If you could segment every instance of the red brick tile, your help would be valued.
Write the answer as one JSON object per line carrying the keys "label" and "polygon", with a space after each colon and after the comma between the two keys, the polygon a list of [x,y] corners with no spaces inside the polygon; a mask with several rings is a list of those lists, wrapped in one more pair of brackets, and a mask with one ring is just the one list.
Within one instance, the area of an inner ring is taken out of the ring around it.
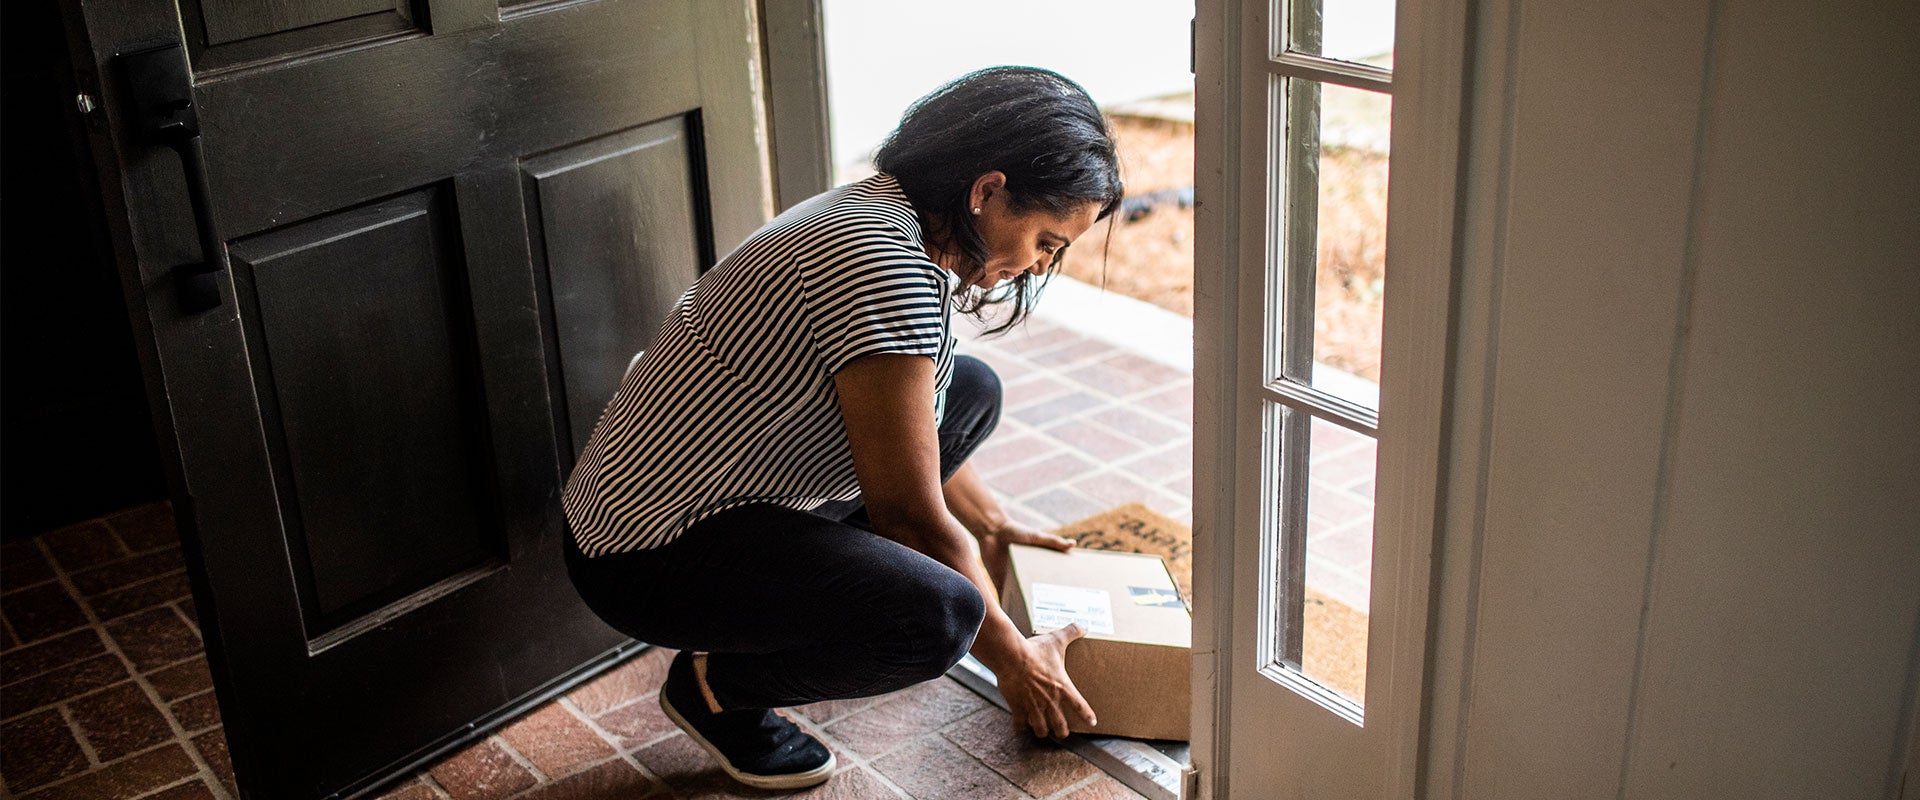
{"label": "red brick tile", "polygon": [[851,715],[827,727],[826,732],[859,753],[869,757],[885,755],[915,737],[933,732],[986,706],[985,701],[952,681],[941,678],[897,692],[871,707]]}
{"label": "red brick tile", "polygon": [[200,623],[197,614],[197,609],[191,597],[187,597],[174,604],[180,611],[183,617],[198,631],[200,627]]}
{"label": "red brick tile", "polygon": [[971,456],[969,460],[982,475],[989,475],[1022,465],[1062,452],[1065,447],[1046,437],[1035,435],[1014,435],[1010,436],[997,436],[991,439]]}
{"label": "red brick tile", "polygon": [[139,672],[146,672],[203,654],[204,648],[198,635],[172,606],[162,606],[133,614],[104,625],[108,633]]}
{"label": "red brick tile", "polygon": [[1063,526],[1109,509],[1109,507],[1067,488],[1058,488],[1018,501],[1051,519],[1051,527]]}
{"label": "red brick tile", "polygon": [[1093,781],[1063,796],[1058,800],[1144,800],[1143,796],[1122,784],[1111,776],[1103,773]]}
{"label": "red brick tile", "polygon": [[723,772],[707,751],[684,735],[676,735],[635,752],[634,757],[672,790],[675,797],[682,798],[730,794],[739,785]]}
{"label": "red brick tile", "polygon": [[438,800],[439,795],[419,777],[415,776],[378,796],[374,800]]}
{"label": "red brick tile", "polygon": [[[1170,479],[1160,485],[1160,488],[1185,501],[1190,505],[1193,497],[1193,475],[1186,473]],[[1182,520],[1189,524],[1191,520]]]}
{"label": "red brick tile", "polygon": [[90,596],[127,586],[146,579],[184,568],[183,558],[177,549],[166,549],[125,558],[83,571],[71,573],[70,577],[75,587],[84,596]]}
{"label": "red brick tile", "polygon": [[1344,490],[1332,488],[1322,483],[1310,481],[1308,489],[1308,511],[1339,524],[1359,520],[1371,520],[1373,513],[1373,504],[1365,498]]}
{"label": "red brick tile", "polygon": [[1026,797],[1019,789],[952,743],[937,735],[927,735],[912,741],[892,754],[874,762],[874,768],[917,800],[1013,800]]}
{"label": "red brick tile", "polygon": [[202,780],[196,779],[189,782],[143,798],[143,800],[214,800],[215,796],[210,788]]}
{"label": "red brick tile", "polygon": [[798,707],[792,710],[818,725],[826,725],[885,700],[886,696],[879,696],[823,701]]}
{"label": "red brick tile", "polygon": [[1322,422],[1316,422],[1310,425],[1310,436],[1313,453],[1337,452],[1366,445],[1374,440],[1370,437],[1334,424]]}
{"label": "red brick tile", "polygon": [[589,716],[596,717],[608,711],[657,691],[666,673],[667,667],[676,651],[657,647],[651,648],[567,693],[567,697]]}
{"label": "red brick tile", "polygon": [[89,767],[89,761],[69,725],[57,709],[46,709],[23,717],[0,726],[0,750],[5,754],[5,781],[9,791],[22,793],[59,779],[85,772]]}
{"label": "red brick tile", "polygon": [[1104,407],[1108,402],[1087,391],[1076,390],[1026,407],[1010,409],[1008,415],[1030,425],[1039,426]]}
{"label": "red brick tile", "polygon": [[61,568],[72,572],[100,565],[120,558],[128,554],[120,541],[107,526],[98,521],[90,521],[42,534],[41,538],[47,549]]}
{"label": "red brick tile", "polygon": [[1022,330],[1013,330],[996,339],[989,340],[994,348],[1038,362],[1036,355],[1051,352],[1064,351],[1069,348],[1083,348],[1102,344],[1065,330],[1056,328],[1043,329],[1029,328]]}
{"label": "red brick tile", "polygon": [[191,733],[222,724],[215,693],[210,690],[171,703],[171,709],[174,717],[185,731]]}
{"label": "red brick tile", "polygon": [[1015,496],[1029,494],[1036,490],[1063,484],[1096,468],[1096,464],[1083,456],[1063,451],[1023,466],[987,475],[986,480],[994,488],[1004,493]]}
{"label": "red brick tile", "polygon": [[506,797],[535,785],[537,779],[523,767],[494,738],[488,738],[431,768],[430,775],[456,800],[489,800]]}
{"label": "red brick tile", "polygon": [[0,590],[8,593],[54,578],[54,571],[42,553],[37,537],[0,544]]}
{"label": "red brick tile", "polygon": [[127,800],[192,776],[198,769],[185,750],[178,743],[169,745],[121,760],[47,789],[33,796],[32,800]]}
{"label": "red brick tile", "polygon": [[1372,531],[1371,520],[1350,520],[1343,524],[1324,524],[1317,515],[1309,515],[1309,555],[1331,559],[1335,563],[1354,569],[1362,573],[1367,572],[1366,565],[1370,563],[1372,550]]}
{"label": "red brick tile", "polygon": [[1070,485],[1082,493],[1099,502],[1115,506],[1137,502],[1156,509],[1165,509],[1177,504],[1156,489],[1115,471],[1107,471],[1088,476],[1075,481]]}
{"label": "red brick tile", "polygon": [[23,643],[31,644],[54,635],[63,634],[89,624],[85,614],[63,586],[55,581],[7,594],[0,602],[0,611]]}
{"label": "red brick tile", "polygon": [[1130,438],[1157,447],[1180,439],[1188,434],[1187,428],[1126,406],[1115,406],[1088,413],[1086,417]]}
{"label": "red brick tile", "polygon": [[136,507],[106,518],[105,523],[118,535],[129,550],[137,553],[160,548],[176,548],[180,545],[172,508],[168,500]]}
{"label": "red brick tile", "polygon": [[235,797],[239,796],[223,727],[217,728],[192,737],[192,741],[195,748],[230,795]]}
{"label": "red brick tile", "polygon": [[1193,389],[1190,380],[1183,380],[1172,386],[1134,400],[1135,406],[1162,415],[1184,427],[1190,428],[1193,417]]}
{"label": "red brick tile", "polygon": [[657,694],[649,694],[637,702],[626,704],[595,718],[595,723],[617,738],[616,743],[622,751],[636,749],[653,743],[679,730],[664,714],[657,702]]}
{"label": "red brick tile", "polygon": [[1068,367],[1088,361],[1101,360],[1111,357],[1119,351],[1114,345],[1094,339],[1080,338],[1079,340],[1062,346],[1021,355],[1037,365],[1058,369]]}
{"label": "red brick tile", "polygon": [[0,618],[0,653],[7,653],[21,645],[18,638],[13,635],[10,625],[4,624],[3,618]]}
{"label": "red brick tile", "polygon": [[109,762],[174,739],[173,729],[146,693],[136,682],[128,680],[71,701],[69,708],[76,724],[93,748],[99,761]]}
{"label": "red brick tile", "polygon": [[1023,790],[1037,797],[1046,797],[1078,782],[1098,771],[1091,764],[1049,740],[1037,738],[1029,732],[1013,730],[1008,713],[996,708],[987,708],[943,730],[946,738]]}
{"label": "red brick tile", "polygon": [[0,659],[0,684],[7,684],[104,653],[105,648],[97,632],[91,628],[84,628],[37,644],[23,647],[8,653],[6,659]]}
{"label": "red brick tile", "polygon": [[1190,383],[1190,373],[1131,352],[1123,352],[1103,362],[1109,366],[1139,377],[1143,380],[1162,386]]}
{"label": "red brick tile", "polygon": [[1003,409],[1014,410],[1027,408],[1068,391],[1072,387],[1067,382],[1042,374],[1037,373],[1019,380],[1003,384]]}
{"label": "red brick tile", "polygon": [[120,658],[112,654],[103,654],[9,685],[0,694],[0,718],[5,718],[112,684],[130,677]]}
{"label": "red brick tile", "polygon": [[1065,377],[1113,397],[1129,397],[1165,388],[1169,383],[1155,380],[1150,376],[1115,366],[1107,360],[1078,367],[1066,372]]}
{"label": "red brick tile", "polygon": [[522,800],[602,800],[606,798],[642,798],[662,787],[625,760],[612,759],[606,762],[559,781],[546,784],[531,792],[521,796]]}
{"label": "red brick tile", "polygon": [[788,796],[794,798],[804,798],[808,800],[895,800],[901,796],[866,768],[843,769],[827,782],[812,788]]}
{"label": "red brick tile", "polygon": [[1120,435],[1101,425],[1084,419],[1068,419],[1046,429],[1045,433],[1102,462],[1111,463],[1133,456],[1150,448]]}
{"label": "red brick tile", "polygon": [[184,570],[180,570],[89,598],[87,602],[99,620],[109,621],[136,611],[170,602],[190,595],[191,589]]}
{"label": "red brick tile", "polygon": [[1376,454],[1372,446],[1354,448],[1324,457],[1316,457],[1311,463],[1309,469],[1310,480],[1334,487],[1349,487],[1374,477],[1376,466]]}
{"label": "red brick tile", "polygon": [[569,776],[583,766],[616,755],[615,749],[559,702],[549,702],[512,723],[500,731],[501,738],[527,758],[538,770],[550,778]]}
{"label": "red brick tile", "polygon": [[1003,506],[1009,518],[1017,523],[1042,530],[1049,530],[1058,525],[1059,522],[1017,503],[1008,503]]}
{"label": "red brick tile", "polygon": [[1193,464],[1191,442],[1182,436],[1171,446],[1123,462],[1122,467],[1144,482],[1158,484],[1176,476],[1190,475]]}
{"label": "red brick tile", "polygon": [[200,656],[179,664],[148,673],[146,677],[163,701],[171,701],[212,688],[212,681],[205,656]]}

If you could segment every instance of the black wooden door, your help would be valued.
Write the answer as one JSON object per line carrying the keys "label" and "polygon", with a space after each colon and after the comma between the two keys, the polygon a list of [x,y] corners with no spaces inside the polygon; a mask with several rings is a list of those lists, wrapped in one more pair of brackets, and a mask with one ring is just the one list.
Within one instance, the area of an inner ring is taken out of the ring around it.
{"label": "black wooden door", "polygon": [[[503,5],[484,0],[66,0],[80,85],[98,104],[87,116],[169,476],[236,776],[248,798],[349,797],[455,747],[615,660],[632,645],[580,605],[563,571],[559,487],[629,360],[682,289],[771,212],[752,0],[577,0]],[[115,55],[169,43],[184,44],[203,145],[218,306],[202,311],[181,305],[171,268],[203,258],[180,157],[137,132]]]}

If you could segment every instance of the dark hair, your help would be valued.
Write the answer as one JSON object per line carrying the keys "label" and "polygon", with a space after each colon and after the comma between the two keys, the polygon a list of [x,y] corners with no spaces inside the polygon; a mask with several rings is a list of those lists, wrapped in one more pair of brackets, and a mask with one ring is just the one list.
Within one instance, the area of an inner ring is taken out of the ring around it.
{"label": "dark hair", "polygon": [[[974,71],[942,86],[914,103],[876,153],[875,168],[896,178],[920,217],[930,245],[960,258],[962,277],[984,267],[988,253],[969,211],[971,187],[979,176],[997,170],[1007,175],[1004,189],[1013,208],[1065,214],[1090,201],[1101,205],[1096,220],[1108,217],[1120,204],[1123,192],[1112,134],[1097,106],[1082,87],[1057,73],[1033,67],[999,66]],[[1044,280],[1035,286],[1026,272],[988,292],[968,293],[960,309],[982,319],[987,308],[1011,301],[1014,306],[1008,320],[987,333],[1000,334],[1025,320]],[[1047,278],[1058,271],[1066,248],[1059,250],[1048,267]]]}

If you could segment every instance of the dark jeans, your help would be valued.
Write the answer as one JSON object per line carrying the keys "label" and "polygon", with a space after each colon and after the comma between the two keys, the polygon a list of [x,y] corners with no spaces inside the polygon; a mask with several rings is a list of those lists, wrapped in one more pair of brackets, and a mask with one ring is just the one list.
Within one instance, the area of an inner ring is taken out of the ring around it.
{"label": "dark jeans", "polygon": [[[709,652],[707,680],[724,709],[782,707],[823,700],[878,695],[940,676],[968,651],[983,619],[985,601],[975,586],[958,572],[918,552],[871,532],[862,504],[856,499],[808,513],[762,503],[731,509],[698,522],[668,544],[652,549],[587,558],[566,536],[566,564],[573,583],[588,606],[612,627],[641,641],[677,649]],[[957,355],[939,435],[942,482],[951,476],[997,425],[1001,402],[1000,382],[990,367],[974,358]]]}

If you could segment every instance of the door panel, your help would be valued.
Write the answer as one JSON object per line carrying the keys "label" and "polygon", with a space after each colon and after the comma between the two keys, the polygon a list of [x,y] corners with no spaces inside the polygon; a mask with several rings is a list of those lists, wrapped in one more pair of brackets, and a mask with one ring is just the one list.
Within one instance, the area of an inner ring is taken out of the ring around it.
{"label": "door panel", "polygon": [[633,355],[645,346],[675,301],[712,259],[703,255],[706,225],[695,211],[706,204],[694,191],[695,156],[684,119],[676,117],[552,152],[524,162],[529,225],[538,225],[531,238],[538,243],[536,261],[543,262],[552,297],[567,420],[561,427],[570,434],[569,463],[579,455]]}
{"label": "door panel", "polygon": [[484,398],[477,379],[473,329],[462,257],[443,186],[430,188],[236,242],[230,248],[237,286],[251,287],[259,335],[249,338],[250,360],[257,364],[272,458],[287,511],[283,519],[299,573],[309,638],[501,550],[489,477],[494,468],[484,425]]}
{"label": "door panel", "polygon": [[[195,0],[93,0],[66,4],[82,87],[103,100],[89,128],[162,443],[185,555],[236,776],[246,797],[353,797],[458,747],[618,659],[635,647],[581,604],[564,571],[558,496],[581,429],[596,419],[630,357],[716,249],[715,230],[735,242],[770,213],[771,184],[757,97],[758,46],[752,5],[672,0],[610,0],[525,6],[503,20],[491,0],[412,3],[410,31],[378,36],[353,27],[401,13],[313,2],[268,13]],[[133,133],[126,87],[113,77],[115,54],[183,39],[193,62],[192,99],[202,133],[221,305],[190,313],[175,298],[173,267],[201,259],[179,158]]]}
{"label": "door panel", "polygon": [[[415,0],[277,0],[267,3],[244,0],[185,0],[179,6],[186,42],[198,71],[205,72],[312,54],[328,48],[351,46],[374,39],[427,32],[426,3]],[[448,23],[459,15],[447,14]]]}
{"label": "door panel", "polygon": [[216,46],[312,26],[345,21],[370,15],[391,15],[404,21],[412,16],[409,0],[281,0],[265,3],[242,0],[200,0],[200,14],[193,15],[204,25],[207,45]]}

